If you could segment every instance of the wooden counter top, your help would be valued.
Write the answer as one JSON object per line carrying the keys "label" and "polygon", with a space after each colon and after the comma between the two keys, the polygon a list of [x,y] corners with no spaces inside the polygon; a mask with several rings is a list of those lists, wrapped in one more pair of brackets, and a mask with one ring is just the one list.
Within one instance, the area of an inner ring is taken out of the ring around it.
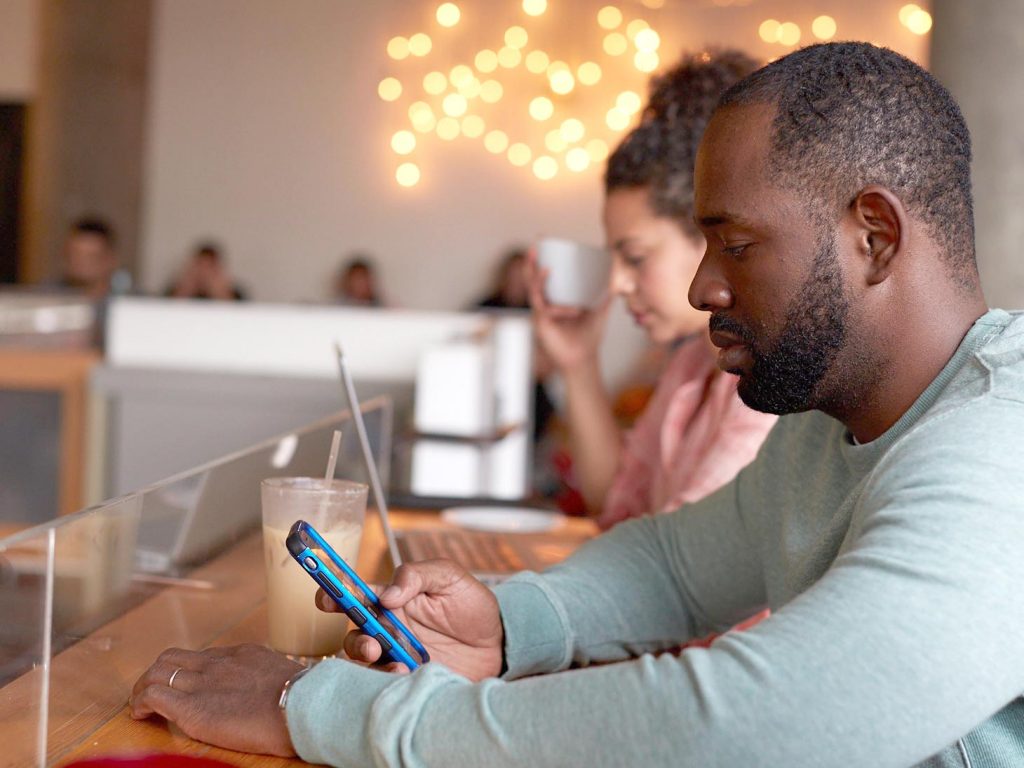
{"label": "wooden counter top", "polygon": [[[173,585],[95,631],[55,657],[50,666],[50,689],[47,764],[61,765],[88,757],[160,753],[175,753],[209,757],[240,766],[273,766],[306,765],[301,761],[251,755],[215,748],[188,738],[158,719],[133,721],[125,705],[133,683],[166,647],[174,646],[193,649],[250,642],[267,643],[266,609],[261,536],[256,532],[214,560],[188,575],[195,582],[213,584],[214,590]],[[37,667],[0,690],[0,744],[4,745],[4,766],[38,766],[36,747],[44,669]],[[367,518],[358,566],[358,571],[376,581],[386,581],[391,570],[378,517],[371,512]],[[396,529],[444,526],[435,513],[394,511],[393,524]],[[596,530],[589,520],[569,520],[574,531],[590,533]]]}

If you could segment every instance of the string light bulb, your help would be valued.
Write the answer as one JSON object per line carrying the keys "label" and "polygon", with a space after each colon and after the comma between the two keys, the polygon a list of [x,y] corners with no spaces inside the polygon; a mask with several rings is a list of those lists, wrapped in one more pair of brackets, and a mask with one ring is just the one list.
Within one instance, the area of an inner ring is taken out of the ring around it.
{"label": "string light bulb", "polygon": [[416,137],[411,131],[405,130],[397,131],[392,137],[391,142],[391,148],[396,154],[403,155],[408,155],[416,148]]}
{"label": "string light bulb", "polygon": [[644,19],[635,19],[629,23],[626,28],[626,34],[629,39],[635,41],[636,36],[643,30],[649,29],[649,25]]}
{"label": "string light bulb", "polygon": [[559,129],[553,129],[546,134],[544,143],[548,150],[552,152],[557,153],[564,151],[568,145]]}
{"label": "string light bulb", "polygon": [[481,84],[480,97],[484,102],[492,104],[499,102],[503,95],[503,88],[499,82],[495,80],[487,80]]}
{"label": "string light bulb", "polygon": [[446,2],[438,6],[436,13],[436,19],[441,26],[449,28],[455,26],[459,21],[461,17],[461,12],[457,5],[451,2]]}
{"label": "string light bulb", "polygon": [[553,92],[560,95],[564,95],[569,93],[575,88],[575,79],[572,74],[568,69],[560,69],[551,74],[549,78],[549,83]]}
{"label": "string light bulb", "polygon": [[647,73],[652,72],[657,68],[660,62],[660,58],[655,51],[639,50],[634,54],[634,65],[638,71]]}
{"label": "string light bulb", "polygon": [[585,133],[585,126],[581,120],[574,118],[570,118],[562,122],[559,130],[562,137],[567,143],[571,144],[580,141],[583,137]]}
{"label": "string light bulb", "polygon": [[612,32],[605,36],[603,43],[603,49],[609,56],[618,56],[624,54],[628,47],[628,42],[625,36],[618,32]]}
{"label": "string light bulb", "polygon": [[568,169],[575,172],[581,172],[587,169],[591,163],[591,156],[585,148],[581,147],[574,147],[566,153],[565,163]]}
{"label": "string light bulb", "polygon": [[585,145],[585,149],[593,163],[600,163],[607,159],[609,152],[608,144],[602,139],[596,138],[588,141]]}
{"label": "string light bulb", "polygon": [[623,20],[623,16],[621,10],[614,6],[605,6],[598,11],[597,18],[598,25],[605,30],[613,30],[620,26]]}
{"label": "string light bulb", "polygon": [[508,147],[507,156],[510,163],[515,166],[524,166],[528,164],[532,157],[532,153],[530,149],[525,143],[515,143]]}
{"label": "string light bulb", "polygon": [[546,72],[548,68],[550,60],[548,54],[540,50],[534,50],[527,54],[525,58],[525,65],[527,70],[534,74],[541,74]]}
{"label": "string light bulb", "polygon": [[521,49],[525,47],[528,41],[528,33],[522,26],[513,26],[506,30],[504,37],[506,46],[512,48]]}
{"label": "string light bulb", "polygon": [[379,84],[378,89],[378,94],[382,100],[390,102],[397,100],[402,95],[402,86],[399,80],[393,77],[384,78]]}
{"label": "string light bulb", "polygon": [[656,31],[649,28],[639,30],[634,38],[634,44],[639,50],[648,51],[656,51],[660,45],[660,37]]}
{"label": "string light bulb", "polygon": [[792,22],[785,22],[780,25],[778,32],[778,42],[789,47],[795,46],[799,43],[801,36],[801,31],[798,25]]}
{"label": "string light bulb", "polygon": [[759,25],[758,33],[763,42],[770,43],[777,42],[781,25],[776,19],[766,19]]}
{"label": "string light bulb", "polygon": [[479,115],[468,115],[462,119],[461,128],[462,135],[470,138],[477,138],[483,135],[486,126],[484,121]]}
{"label": "string light bulb", "polygon": [[815,37],[820,40],[830,40],[835,36],[837,29],[836,21],[830,16],[826,15],[821,15],[813,20],[811,29]]}
{"label": "string light bulb", "polygon": [[522,6],[523,10],[527,15],[534,16],[541,16],[547,9],[547,0],[522,0]]}
{"label": "string light bulb", "polygon": [[500,66],[509,69],[516,67],[522,61],[522,54],[520,49],[506,46],[498,52],[498,62]]}
{"label": "string light bulb", "polygon": [[447,116],[442,118],[437,122],[436,131],[439,138],[446,141],[451,141],[458,137],[461,131],[460,123],[455,117]]}
{"label": "string light bulb", "polygon": [[419,181],[421,177],[419,168],[413,163],[403,163],[396,169],[396,179],[399,185],[406,187],[411,187],[416,185]]}
{"label": "string light bulb", "polygon": [[558,162],[552,157],[545,155],[537,158],[533,164],[533,172],[540,180],[550,180],[557,174],[558,168]]}
{"label": "string light bulb", "polygon": [[495,71],[498,65],[498,55],[492,50],[487,49],[477,52],[474,62],[476,69],[482,73],[489,73]]}
{"label": "string light bulb", "polygon": [[509,142],[507,134],[500,130],[491,130],[484,138],[484,146],[490,152],[494,154],[499,154],[503,152],[508,148]]}
{"label": "string light bulb", "polygon": [[387,53],[389,57],[395,60],[403,60],[409,56],[409,40],[404,37],[397,36],[392,38],[387,45]]}
{"label": "string light bulb", "polygon": [[551,100],[544,96],[537,96],[529,103],[529,113],[536,121],[544,121],[550,118],[554,112],[554,106]]}
{"label": "string light bulb", "polygon": [[448,81],[446,77],[442,72],[436,71],[432,71],[425,76],[423,80],[423,87],[425,92],[432,95],[438,95],[444,92],[448,85]]}
{"label": "string light bulb", "polygon": [[628,115],[632,115],[639,111],[642,104],[642,100],[639,94],[633,91],[622,91],[616,99],[616,106],[619,110],[624,112]]}
{"label": "string light bulb", "polygon": [[615,131],[620,131],[626,128],[630,124],[631,117],[628,113],[616,107],[608,111],[606,115],[606,123],[609,128]]}
{"label": "string light bulb", "polygon": [[591,86],[597,84],[601,79],[602,75],[602,71],[599,65],[591,61],[581,63],[577,70],[577,79],[584,85]]}
{"label": "string light bulb", "polygon": [[426,56],[432,49],[432,42],[430,37],[423,33],[417,33],[409,38],[408,45],[409,51],[413,56],[420,57]]}

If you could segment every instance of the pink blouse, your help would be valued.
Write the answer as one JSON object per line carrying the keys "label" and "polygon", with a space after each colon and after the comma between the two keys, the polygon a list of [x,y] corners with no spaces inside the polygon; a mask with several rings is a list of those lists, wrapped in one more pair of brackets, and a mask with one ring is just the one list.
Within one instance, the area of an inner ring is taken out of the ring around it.
{"label": "pink blouse", "polygon": [[727,483],[752,460],[777,417],[754,411],[744,405],[737,394],[738,378],[718,371],[712,351],[702,336],[682,343],[659,380],[653,397],[631,431],[626,435],[618,471],[597,521],[601,528],[606,529],[627,518],[671,510],[704,497]]}

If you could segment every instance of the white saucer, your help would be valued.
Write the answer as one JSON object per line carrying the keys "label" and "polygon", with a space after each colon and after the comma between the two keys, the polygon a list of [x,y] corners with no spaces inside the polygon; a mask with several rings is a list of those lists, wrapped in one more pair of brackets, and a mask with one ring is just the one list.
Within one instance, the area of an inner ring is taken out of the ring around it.
{"label": "white saucer", "polygon": [[565,516],[557,512],[531,508],[494,506],[467,506],[442,510],[441,517],[446,522],[468,529],[491,532],[528,533],[547,532],[564,524]]}

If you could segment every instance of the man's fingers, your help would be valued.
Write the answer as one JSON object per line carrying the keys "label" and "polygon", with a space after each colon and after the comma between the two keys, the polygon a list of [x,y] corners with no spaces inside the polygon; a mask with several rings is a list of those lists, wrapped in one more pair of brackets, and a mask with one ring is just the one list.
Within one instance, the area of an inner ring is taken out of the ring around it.
{"label": "man's fingers", "polygon": [[[187,692],[194,689],[195,684],[199,677],[199,673],[178,664],[161,659],[152,664],[133,686],[132,696],[136,696],[145,688],[149,686],[164,686]],[[171,681],[173,676],[173,686]]]}
{"label": "man's fingers", "polygon": [[382,656],[382,650],[380,644],[372,638],[357,630],[349,632],[345,638],[343,646],[347,656],[351,659],[366,663],[374,663]]}
{"label": "man's fingers", "polygon": [[341,608],[322,588],[318,588],[315,597],[315,602],[318,608],[322,611],[330,613],[334,613],[341,612]]}
{"label": "man's fingers", "polygon": [[390,662],[379,667],[383,671],[396,674],[401,674],[405,675],[410,674],[410,670],[405,664],[398,662]]}
{"label": "man's fingers", "polygon": [[155,714],[163,717],[170,722],[178,722],[184,713],[189,697],[187,693],[169,688],[163,685],[151,685],[144,688],[138,695],[134,695],[130,701],[132,719],[144,719]]}
{"label": "man's fingers", "polygon": [[380,594],[381,603],[389,609],[400,607],[418,594],[442,594],[467,575],[465,569],[449,560],[432,560],[410,564],[404,564],[397,569],[391,585]]}

